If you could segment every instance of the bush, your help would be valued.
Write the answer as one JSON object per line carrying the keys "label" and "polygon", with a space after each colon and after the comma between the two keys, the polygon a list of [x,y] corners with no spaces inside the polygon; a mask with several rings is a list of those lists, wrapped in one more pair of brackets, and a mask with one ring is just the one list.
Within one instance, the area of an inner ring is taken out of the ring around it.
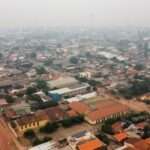
{"label": "bush", "polygon": [[26,90],[26,94],[29,95],[31,95],[37,91],[38,90],[34,87],[28,87]]}
{"label": "bush", "polygon": [[35,146],[49,141],[53,139],[50,137],[44,137],[43,139],[35,138],[32,143],[33,146]]}
{"label": "bush", "polygon": [[37,74],[41,75],[42,74],[46,73],[46,71],[44,67],[43,66],[40,66],[36,67],[36,70]]}
{"label": "bush", "polygon": [[40,96],[38,95],[30,95],[29,98],[31,101],[41,102],[42,101]]}
{"label": "bush", "polygon": [[48,91],[49,89],[49,88],[46,81],[44,80],[38,80],[36,81],[37,87],[38,89],[42,89],[44,91]]}
{"label": "bush", "polygon": [[58,103],[54,101],[48,101],[46,102],[40,102],[36,104],[35,103],[32,107],[33,110],[43,109],[56,106],[58,105]]}
{"label": "bush", "polygon": [[32,139],[36,137],[36,136],[33,130],[31,129],[28,130],[24,132],[24,137],[30,139]]}
{"label": "bush", "polygon": [[67,127],[66,128],[74,125],[82,123],[84,121],[84,117],[82,116],[78,116],[74,117],[65,119],[61,122],[63,127]]}
{"label": "bush", "polygon": [[109,134],[113,134],[113,130],[112,129],[111,124],[109,124],[105,123],[104,125],[103,123],[101,130],[102,128],[102,131]]}
{"label": "bush", "polygon": [[56,123],[49,123],[49,121],[46,125],[40,128],[40,132],[47,133],[51,133],[57,130],[58,128],[58,124]]}
{"label": "bush", "polygon": [[150,126],[146,126],[145,125],[144,130],[143,138],[150,138]]}
{"label": "bush", "polygon": [[101,132],[100,132],[95,136],[106,144],[109,144],[110,142],[110,141],[105,133]]}
{"label": "bush", "polygon": [[6,95],[5,98],[8,103],[12,103],[16,100],[10,95]]}

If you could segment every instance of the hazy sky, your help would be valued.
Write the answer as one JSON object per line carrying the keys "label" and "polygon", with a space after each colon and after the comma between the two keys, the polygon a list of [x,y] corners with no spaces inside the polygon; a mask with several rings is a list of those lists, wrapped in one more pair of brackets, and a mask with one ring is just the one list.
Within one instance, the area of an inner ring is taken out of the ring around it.
{"label": "hazy sky", "polygon": [[22,27],[31,26],[98,26],[125,25],[150,26],[150,0],[0,0],[0,27],[13,27],[18,26]]}

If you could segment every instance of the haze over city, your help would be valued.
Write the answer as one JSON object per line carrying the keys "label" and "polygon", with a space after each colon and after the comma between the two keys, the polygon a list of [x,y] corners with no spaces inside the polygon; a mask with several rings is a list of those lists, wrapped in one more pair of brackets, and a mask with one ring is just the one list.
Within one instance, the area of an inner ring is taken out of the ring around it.
{"label": "haze over city", "polygon": [[149,8],[150,4],[150,0],[0,0],[0,27],[28,27],[33,26],[31,27],[46,26],[50,27],[53,26],[83,26],[87,27],[94,26],[92,27],[115,26],[150,26],[150,10]]}

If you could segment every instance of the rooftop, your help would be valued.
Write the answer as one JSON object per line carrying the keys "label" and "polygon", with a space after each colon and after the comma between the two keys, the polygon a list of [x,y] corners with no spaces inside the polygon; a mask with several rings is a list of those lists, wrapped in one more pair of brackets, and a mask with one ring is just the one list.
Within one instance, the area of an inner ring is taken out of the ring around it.
{"label": "rooftop", "polygon": [[74,111],[81,114],[86,113],[90,111],[90,107],[87,105],[81,102],[73,102],[69,104],[69,107]]}
{"label": "rooftop", "polygon": [[112,116],[110,115],[116,114],[122,112],[127,112],[129,110],[128,107],[122,104],[112,101],[111,102],[109,101],[103,101],[101,102],[97,105],[97,109],[93,111],[89,112],[87,117],[91,119],[90,120],[94,121],[97,120],[103,119],[105,117]]}
{"label": "rooftop", "polygon": [[121,142],[126,139],[127,139],[127,134],[124,132],[120,132],[122,133],[118,133],[114,135],[115,139],[119,142]]}
{"label": "rooftop", "polygon": [[83,143],[78,145],[78,149],[81,150],[95,150],[101,148],[103,146],[105,145],[100,141],[100,140],[96,138],[97,139],[93,139],[83,142]]}

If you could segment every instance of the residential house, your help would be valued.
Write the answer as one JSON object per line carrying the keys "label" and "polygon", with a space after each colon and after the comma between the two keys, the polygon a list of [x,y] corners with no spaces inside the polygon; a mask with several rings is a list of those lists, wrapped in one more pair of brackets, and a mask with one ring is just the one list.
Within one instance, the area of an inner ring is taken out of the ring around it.
{"label": "residential house", "polygon": [[28,130],[29,129],[34,129],[39,128],[45,125],[49,120],[48,116],[47,115],[44,111],[39,111],[33,114],[31,114],[25,115],[21,117],[16,119],[14,122],[16,125],[16,129],[21,132],[24,132]]}

